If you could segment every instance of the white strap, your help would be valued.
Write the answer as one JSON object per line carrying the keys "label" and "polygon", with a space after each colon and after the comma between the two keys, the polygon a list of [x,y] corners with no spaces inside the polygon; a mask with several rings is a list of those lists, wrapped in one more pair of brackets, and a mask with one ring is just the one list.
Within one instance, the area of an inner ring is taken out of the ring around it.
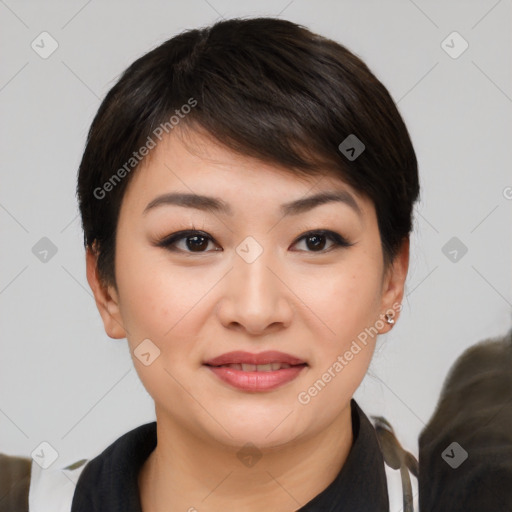
{"label": "white strap", "polygon": [[42,469],[37,463],[33,461],[31,471],[31,478],[29,492],[29,512],[70,512],[72,503],[73,496],[79,475],[86,465],[85,463],[75,469],[69,469],[58,467],[50,467],[46,469]]}
{"label": "white strap", "polygon": [[[403,496],[401,476],[399,470],[394,470],[385,463],[385,469],[388,486],[389,504],[389,508],[390,512],[403,512]],[[418,493],[418,483],[417,479],[414,475],[410,474],[411,483],[413,494],[413,504],[415,512],[419,512]]]}

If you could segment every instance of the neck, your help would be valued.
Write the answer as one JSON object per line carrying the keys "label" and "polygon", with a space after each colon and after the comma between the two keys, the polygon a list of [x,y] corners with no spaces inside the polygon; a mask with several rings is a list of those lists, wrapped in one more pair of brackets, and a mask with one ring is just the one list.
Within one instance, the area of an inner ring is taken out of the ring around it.
{"label": "neck", "polygon": [[[285,511],[297,510],[324,490],[335,478],[345,463],[353,442],[351,408],[349,404],[326,429],[306,439],[292,441],[284,445],[265,450],[245,451],[250,456],[241,460],[240,447],[228,446],[198,437],[166,416],[157,414],[157,446],[145,462],[139,474],[139,489],[143,512],[156,512],[162,510],[175,510],[208,512],[234,509],[240,512],[254,512],[266,509]],[[249,458],[255,452],[256,458]]]}

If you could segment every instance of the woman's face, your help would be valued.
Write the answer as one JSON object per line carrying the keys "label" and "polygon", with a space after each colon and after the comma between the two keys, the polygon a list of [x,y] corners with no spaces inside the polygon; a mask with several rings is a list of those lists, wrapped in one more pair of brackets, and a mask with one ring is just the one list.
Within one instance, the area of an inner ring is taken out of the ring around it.
{"label": "woman's face", "polygon": [[[207,440],[235,446],[249,442],[263,448],[318,434],[348,409],[351,398],[367,371],[375,346],[375,331],[384,332],[390,328],[383,320],[384,313],[392,311],[397,319],[408,262],[408,243],[404,247],[389,273],[385,274],[377,220],[372,202],[332,175],[304,179],[285,172],[282,168],[234,153],[194,131],[182,139],[175,132],[152,150],[150,158],[138,169],[126,191],[119,216],[115,260],[117,290],[99,288],[92,254],[87,255],[88,274],[108,336],[128,339],[134,364],[143,384],[155,402],[157,420]],[[189,204],[161,199],[166,194],[191,194],[208,197]],[[306,201],[319,193],[337,193],[340,200],[324,202]],[[199,231],[185,234],[167,246],[160,242],[181,230]],[[219,364],[245,364],[278,362],[283,366],[223,366]],[[266,358],[250,359],[268,351],[279,352]],[[240,360],[228,353],[244,351]],[[351,245],[337,245],[336,240],[344,239]],[[211,361],[227,353],[224,360]]]}

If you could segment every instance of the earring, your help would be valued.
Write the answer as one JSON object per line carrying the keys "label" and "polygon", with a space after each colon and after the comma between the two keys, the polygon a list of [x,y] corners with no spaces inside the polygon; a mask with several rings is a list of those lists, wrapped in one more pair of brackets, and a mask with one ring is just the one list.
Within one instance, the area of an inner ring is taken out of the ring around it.
{"label": "earring", "polygon": [[385,315],[386,322],[389,324],[394,324],[395,322],[391,314],[387,313]]}

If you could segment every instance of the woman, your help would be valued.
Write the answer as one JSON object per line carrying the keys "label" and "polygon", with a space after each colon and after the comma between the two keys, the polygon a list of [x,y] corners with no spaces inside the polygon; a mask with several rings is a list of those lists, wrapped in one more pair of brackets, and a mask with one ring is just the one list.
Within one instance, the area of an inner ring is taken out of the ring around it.
{"label": "woman", "polygon": [[412,210],[419,193],[416,156],[406,128],[389,93],[360,59],[342,46],[281,18],[229,19],[212,26],[179,34],[134,62],[106,96],[92,124],[79,171],[77,191],[84,232],[87,276],[108,336],[117,339],[127,338],[137,373],[155,403],[156,421],[130,431],[81,468],[77,485],[68,496],[72,512],[189,510],[288,511],[384,511],[390,509],[384,460],[393,465],[386,443],[381,450],[375,428],[352,397],[368,370],[378,335],[388,332],[399,318],[408,266]]}

